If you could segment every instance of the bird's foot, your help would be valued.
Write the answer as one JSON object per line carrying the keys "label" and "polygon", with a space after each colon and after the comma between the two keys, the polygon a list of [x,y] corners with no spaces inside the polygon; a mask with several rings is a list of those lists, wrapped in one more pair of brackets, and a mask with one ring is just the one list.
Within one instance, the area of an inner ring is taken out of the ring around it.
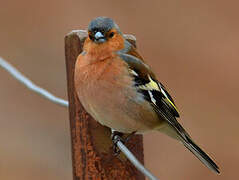
{"label": "bird's foot", "polygon": [[111,138],[113,143],[113,152],[115,156],[118,156],[120,154],[120,150],[117,146],[117,144],[120,140],[122,143],[125,143],[125,141],[123,137],[122,139],[123,133],[121,133],[117,131],[112,130]]}
{"label": "bird's foot", "polygon": [[125,139],[125,143],[129,141],[132,137],[132,136],[136,134],[137,131],[133,131],[133,132],[127,135]]}
{"label": "bird's foot", "polygon": [[113,151],[115,156],[118,156],[120,154],[120,150],[117,145],[118,142],[120,141],[124,144],[128,142],[131,137],[137,132],[135,131],[126,136],[126,138],[123,138],[123,133],[116,131],[112,130],[112,133],[111,138],[113,142]]}

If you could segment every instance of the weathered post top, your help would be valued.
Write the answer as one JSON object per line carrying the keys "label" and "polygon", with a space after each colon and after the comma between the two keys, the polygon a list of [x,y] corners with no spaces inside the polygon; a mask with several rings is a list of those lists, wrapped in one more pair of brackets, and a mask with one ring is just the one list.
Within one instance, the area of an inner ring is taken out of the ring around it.
{"label": "weathered post top", "polygon": [[[122,155],[117,157],[113,155],[113,152],[110,129],[99,124],[89,115],[87,113],[79,101],[74,86],[74,76],[75,62],[78,56],[82,51],[82,46],[87,35],[86,31],[74,31],[68,34],[65,38],[65,50],[66,62],[67,82],[69,106],[70,125],[71,131],[72,153],[73,174],[74,180],[115,180],[145,180],[144,176]],[[130,150],[143,163],[143,141],[141,135],[136,135],[127,142],[127,146]],[[126,39],[135,46],[135,38],[131,35],[125,35]]]}

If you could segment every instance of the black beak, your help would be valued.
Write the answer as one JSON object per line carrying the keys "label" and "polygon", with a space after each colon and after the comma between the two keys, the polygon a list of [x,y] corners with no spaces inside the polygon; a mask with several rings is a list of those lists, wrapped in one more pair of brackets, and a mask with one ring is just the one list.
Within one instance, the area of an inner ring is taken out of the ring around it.
{"label": "black beak", "polygon": [[106,41],[106,39],[104,35],[99,31],[95,33],[94,37],[94,41],[97,43],[102,43]]}

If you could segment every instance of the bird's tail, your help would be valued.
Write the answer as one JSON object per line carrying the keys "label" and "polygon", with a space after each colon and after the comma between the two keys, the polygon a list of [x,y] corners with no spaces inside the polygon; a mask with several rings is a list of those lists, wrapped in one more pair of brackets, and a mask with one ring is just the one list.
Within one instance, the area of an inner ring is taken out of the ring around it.
{"label": "bird's tail", "polygon": [[186,135],[186,140],[183,140],[182,142],[186,148],[190,150],[198,159],[210,169],[215,172],[219,174],[220,173],[219,168],[213,160],[201,149],[198,145],[193,142],[191,138]]}
{"label": "bird's tail", "polygon": [[170,126],[165,126],[164,128],[160,129],[159,130],[164,133],[175,139],[180,140],[186,148],[190,150],[200,161],[210,169],[215,172],[219,174],[220,173],[219,168],[214,162],[199,146],[195,144],[189,135],[179,123],[178,124],[179,130],[178,127],[176,132],[175,129]]}

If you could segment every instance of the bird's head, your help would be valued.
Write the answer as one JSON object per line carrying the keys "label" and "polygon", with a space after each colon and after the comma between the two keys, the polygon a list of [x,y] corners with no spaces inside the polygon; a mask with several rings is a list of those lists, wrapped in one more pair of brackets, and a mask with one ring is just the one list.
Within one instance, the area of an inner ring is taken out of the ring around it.
{"label": "bird's head", "polygon": [[95,42],[93,43],[99,43],[97,44],[103,43],[110,40],[115,36],[118,34],[122,34],[118,26],[111,18],[103,17],[97,17],[97,18],[91,21],[88,27],[88,35],[91,41]]}
{"label": "bird's head", "polygon": [[85,44],[88,48],[98,48],[103,49],[105,46],[105,48],[109,48],[113,51],[119,50],[124,48],[124,39],[122,34],[118,26],[111,18],[103,17],[97,17],[91,21],[88,27],[88,37]]}

